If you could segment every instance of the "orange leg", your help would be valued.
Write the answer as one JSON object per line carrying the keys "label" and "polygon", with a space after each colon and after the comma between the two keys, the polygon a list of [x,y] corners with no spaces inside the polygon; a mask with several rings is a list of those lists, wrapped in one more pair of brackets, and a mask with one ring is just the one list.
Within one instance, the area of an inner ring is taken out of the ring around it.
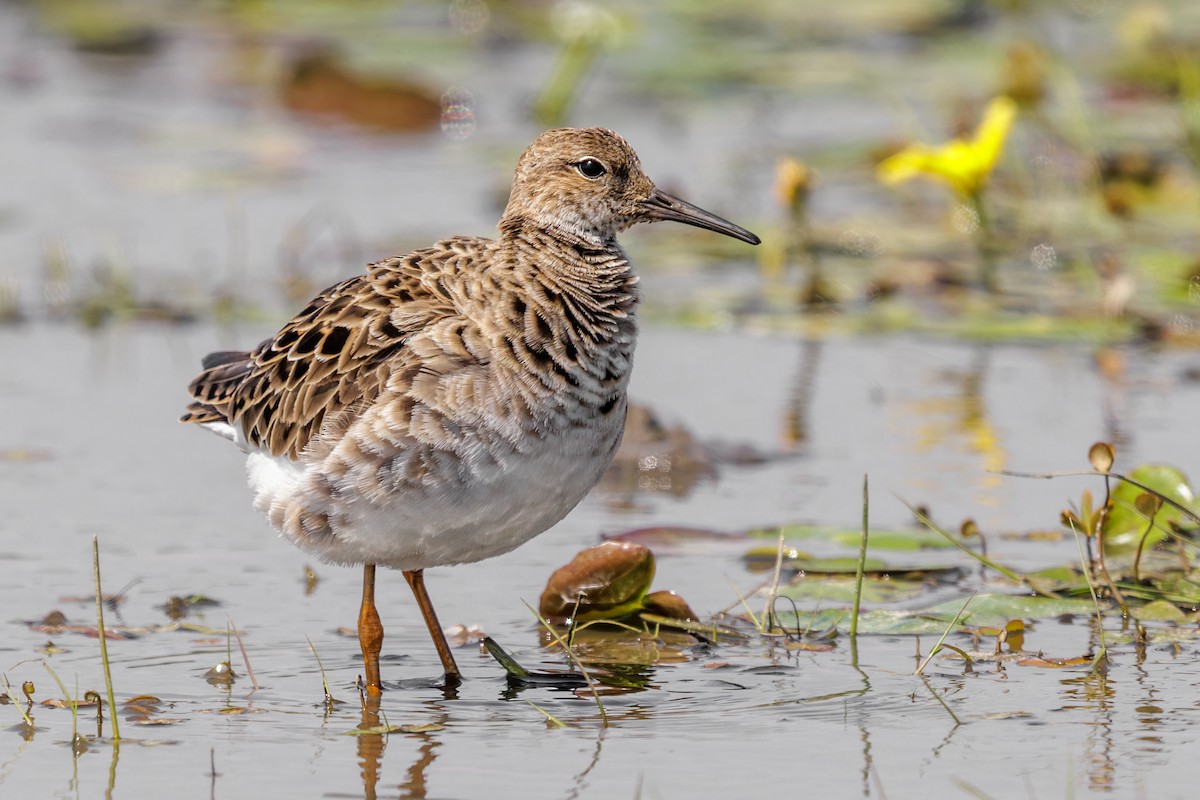
{"label": "orange leg", "polygon": [[364,567],[362,602],[358,622],[358,631],[366,675],[366,688],[368,695],[377,696],[381,695],[381,686],[379,661],[384,635],[383,627],[374,600],[376,565],[367,563]]}
{"label": "orange leg", "polygon": [[425,587],[423,576],[423,570],[403,571],[404,576],[413,592],[426,624],[444,669],[446,679],[451,682],[457,682],[461,677],[450,648],[439,623],[434,609]]}

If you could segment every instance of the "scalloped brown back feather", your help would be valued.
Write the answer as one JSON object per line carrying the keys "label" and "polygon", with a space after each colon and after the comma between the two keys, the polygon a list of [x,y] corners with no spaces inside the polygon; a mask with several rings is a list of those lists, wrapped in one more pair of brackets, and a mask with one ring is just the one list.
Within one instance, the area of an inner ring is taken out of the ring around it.
{"label": "scalloped brown back feather", "polygon": [[[180,421],[201,424],[225,421],[238,428],[251,446],[296,460],[320,432],[324,424],[335,419],[342,430],[376,398],[392,374],[414,359],[404,348],[408,339],[434,321],[454,313],[453,304],[436,278],[450,250],[437,246],[373,264],[366,275],[351,278],[326,289],[270,339],[249,353],[219,352],[206,357],[206,367],[188,386],[194,401]],[[478,248],[486,241],[465,239],[451,241],[459,250],[473,241]]]}
{"label": "scalloped brown back feather", "polygon": [[[181,421],[202,424],[228,422],[248,447],[295,460],[329,459],[313,473],[337,482],[356,465],[376,463],[390,471],[403,462],[417,475],[443,455],[447,472],[463,469],[482,440],[496,449],[489,457],[502,462],[504,448],[524,449],[526,442],[549,437],[561,443],[570,429],[620,431],[610,412],[622,409],[636,332],[636,281],[615,234],[638,222],[677,220],[757,243],[754,234],[657,190],[642,170],[636,153],[618,134],[602,129],[557,129],[543,133],[521,154],[497,240],[455,236],[429,248],[372,264],[366,274],[329,287],[273,337],[249,353],[217,352],[205,359],[205,369],[189,386],[193,401]],[[363,479],[353,491],[366,494],[382,473]]]}

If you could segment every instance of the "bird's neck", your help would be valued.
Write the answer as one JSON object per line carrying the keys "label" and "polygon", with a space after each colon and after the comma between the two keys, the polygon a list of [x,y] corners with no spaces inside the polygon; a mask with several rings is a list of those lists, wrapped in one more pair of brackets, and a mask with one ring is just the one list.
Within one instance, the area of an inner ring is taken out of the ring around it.
{"label": "bird's neck", "polygon": [[550,314],[549,319],[569,321],[577,333],[596,343],[631,340],[635,330],[633,316],[638,300],[637,281],[626,254],[613,237],[599,244],[565,238],[559,234],[526,226],[514,231],[501,231],[500,243],[517,284],[539,287],[532,295],[550,305],[566,309],[565,313]]}

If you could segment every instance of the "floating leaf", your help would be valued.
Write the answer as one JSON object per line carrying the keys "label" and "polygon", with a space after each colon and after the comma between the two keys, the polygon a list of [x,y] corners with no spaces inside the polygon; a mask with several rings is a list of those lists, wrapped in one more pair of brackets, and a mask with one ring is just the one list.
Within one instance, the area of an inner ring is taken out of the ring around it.
{"label": "floating leaf", "polygon": [[[1016,619],[1026,620],[1052,618],[1067,615],[1089,615],[1095,613],[1091,599],[1053,598],[1025,595],[993,594],[981,594],[975,596],[960,622],[974,626],[987,625],[1002,627]],[[864,611],[859,617],[858,632],[866,634],[896,634],[941,635],[962,608],[962,598],[948,600],[926,609],[901,611],[878,609]],[[848,631],[849,621],[846,609],[822,609],[816,612],[800,612],[796,614],[777,606],[777,612],[781,618],[796,620],[787,626],[797,625],[817,630],[834,625]]]}
{"label": "floating leaf", "polygon": [[[1137,499],[1144,491],[1136,486],[1122,482],[1113,489],[1111,496],[1114,505],[1105,518],[1103,526],[1103,540],[1106,553],[1117,553],[1135,549],[1148,529],[1145,546],[1150,548],[1166,536],[1171,524],[1181,522],[1186,516],[1176,508],[1166,504],[1154,517],[1153,528],[1147,515],[1138,510]],[[1199,510],[1194,492],[1185,474],[1177,468],[1169,465],[1148,464],[1137,467],[1128,477],[1141,484],[1193,511]]]}
{"label": "floating leaf", "polygon": [[1172,603],[1165,600],[1155,600],[1133,611],[1134,616],[1140,621],[1151,621],[1182,622],[1189,616]]}
{"label": "floating leaf", "polygon": [[[849,548],[857,552],[861,538],[861,529],[801,524],[797,523],[749,531],[748,536],[776,539],[782,531],[786,542],[812,540],[821,540]],[[869,549],[904,551],[924,549],[942,549],[953,547],[943,537],[925,528],[899,530],[871,529],[869,539]]]}
{"label": "floating leaf", "polygon": [[1018,666],[1058,668],[1066,668],[1091,665],[1096,658],[1090,655],[1070,658],[1056,658],[1032,656],[1015,660]]}
{"label": "floating leaf", "polygon": [[[856,582],[853,576],[824,577],[814,580],[803,579],[778,589],[778,596],[802,601],[843,604],[851,604],[855,596]],[[928,591],[928,584],[924,581],[864,576],[862,592],[862,601],[869,604],[891,603],[916,598]]]}
{"label": "floating leaf", "polygon": [[588,685],[582,674],[574,672],[534,672],[523,667],[506,651],[490,637],[485,637],[482,642],[489,652],[505,670],[509,684],[513,686],[545,686],[570,689]]}
{"label": "floating leaf", "polygon": [[699,619],[698,615],[693,611],[684,599],[673,591],[661,590],[647,594],[644,599],[643,607],[646,612],[657,615],[683,621],[695,621]]}
{"label": "floating leaf", "polygon": [[552,574],[539,600],[539,612],[551,621],[562,621],[572,616],[578,603],[578,620],[619,618],[635,612],[641,608],[655,571],[654,555],[645,546],[630,542],[609,541],[580,552],[568,563]]}
{"label": "floating leaf", "polygon": [[733,534],[710,529],[676,526],[656,526],[636,529],[604,537],[609,541],[625,542],[642,545],[651,549],[658,555],[675,554],[719,554],[729,552],[736,552],[745,544],[745,534]]}

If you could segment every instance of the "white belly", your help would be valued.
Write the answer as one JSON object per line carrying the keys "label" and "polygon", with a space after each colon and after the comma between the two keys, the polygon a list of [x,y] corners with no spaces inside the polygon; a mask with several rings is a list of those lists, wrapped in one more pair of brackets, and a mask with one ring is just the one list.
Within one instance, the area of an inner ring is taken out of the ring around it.
{"label": "white belly", "polygon": [[[316,487],[330,484],[319,472],[319,465],[298,463],[256,452],[249,455],[247,463],[250,484],[256,495],[256,503],[281,533],[303,549],[324,560],[344,564],[374,563],[408,571],[486,559],[512,550],[555,524],[577,505],[598,480],[620,441],[621,426],[606,430],[579,429],[540,443],[531,452],[489,456],[484,465],[473,465],[462,472],[469,478],[435,481],[390,492],[356,485],[330,495]],[[305,514],[316,514],[329,520],[329,531],[315,536],[297,521]]]}

